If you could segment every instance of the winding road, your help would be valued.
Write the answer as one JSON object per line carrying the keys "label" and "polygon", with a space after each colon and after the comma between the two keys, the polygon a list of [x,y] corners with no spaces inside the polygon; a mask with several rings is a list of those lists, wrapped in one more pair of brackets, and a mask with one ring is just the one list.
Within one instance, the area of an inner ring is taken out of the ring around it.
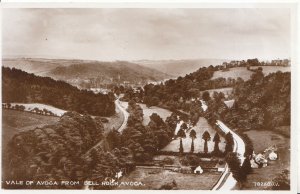
{"label": "winding road", "polygon": [[[115,101],[116,109],[117,109],[122,112],[122,113],[124,117],[122,125],[120,126],[118,130],[120,133],[126,128],[129,115],[129,114],[126,110],[127,107],[124,107],[121,103],[118,97]],[[103,140],[102,140],[99,142],[85,153],[83,156],[84,157],[88,156],[88,155],[92,149],[97,148],[99,146],[103,143]],[[84,185],[83,190],[89,190],[89,186],[88,185]]]}
{"label": "winding road", "polygon": [[126,128],[129,115],[129,114],[126,110],[127,107],[122,106],[122,104],[121,104],[119,99],[116,99],[115,102],[116,107],[121,111],[124,117],[122,125],[120,126],[118,130],[120,133]]}
{"label": "winding road", "polygon": [[[126,107],[122,106],[122,105],[119,100],[118,97],[115,101],[116,109],[120,110],[122,113],[124,117],[122,125],[120,126],[118,130],[120,133],[126,128],[129,115],[130,114],[126,111]],[[103,140],[100,141],[86,152],[82,157],[84,157],[88,156],[92,149],[94,149],[100,146],[103,142]]]}
{"label": "winding road", "polygon": [[[243,140],[235,133],[222,122],[218,120],[217,120],[216,124],[223,132],[227,134],[229,131],[232,135],[234,140],[234,144],[233,151],[237,153],[238,153],[238,157],[242,165],[245,159],[244,155],[245,151],[245,144]],[[236,186],[237,182],[233,177],[232,171],[231,173],[229,170],[229,168],[227,164],[226,163],[225,170],[217,183],[212,189],[213,190],[231,190]]]}

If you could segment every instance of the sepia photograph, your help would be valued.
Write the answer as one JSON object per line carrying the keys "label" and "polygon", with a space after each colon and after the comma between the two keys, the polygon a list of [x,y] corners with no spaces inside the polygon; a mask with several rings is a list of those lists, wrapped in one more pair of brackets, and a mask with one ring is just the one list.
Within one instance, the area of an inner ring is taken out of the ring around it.
{"label": "sepia photograph", "polygon": [[8,7],[2,8],[2,99],[2,145],[1,188],[5,190],[55,190],[206,190],[217,191],[240,190],[263,191],[291,191],[292,168],[291,162],[292,152],[297,152],[297,147],[291,146],[292,131],[291,126],[291,73],[293,61],[293,22],[295,18],[292,7],[287,5],[264,7],[253,5],[249,7],[140,7]]}

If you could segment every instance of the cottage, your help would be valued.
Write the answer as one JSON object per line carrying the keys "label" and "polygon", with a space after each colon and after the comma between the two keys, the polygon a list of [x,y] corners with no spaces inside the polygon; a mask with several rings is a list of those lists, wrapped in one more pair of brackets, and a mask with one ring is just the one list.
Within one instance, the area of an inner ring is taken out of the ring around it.
{"label": "cottage", "polygon": [[266,160],[265,157],[263,154],[257,154],[254,159],[257,164],[262,167],[266,167],[268,164],[267,158]]}
{"label": "cottage", "polygon": [[259,167],[258,164],[253,160],[255,159],[252,159],[250,160],[251,168],[258,168]]}
{"label": "cottage", "polygon": [[197,174],[202,174],[203,172],[203,168],[202,170],[201,166],[199,166],[195,168],[194,173]]}
{"label": "cottage", "polygon": [[272,161],[273,161],[278,159],[277,150],[277,149],[276,145],[269,147],[264,151],[265,157]]}
{"label": "cottage", "polygon": [[273,150],[271,153],[270,152],[268,158],[272,161],[277,160],[278,156]]}

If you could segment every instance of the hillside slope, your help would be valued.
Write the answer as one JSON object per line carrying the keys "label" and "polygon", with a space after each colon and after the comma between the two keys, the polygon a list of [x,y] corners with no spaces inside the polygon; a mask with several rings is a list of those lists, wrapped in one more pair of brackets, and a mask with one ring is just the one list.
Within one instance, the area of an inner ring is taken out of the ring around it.
{"label": "hillside slope", "polygon": [[[54,180],[58,181],[63,180],[81,180],[90,174],[88,172],[88,162],[80,160],[81,155],[98,142],[103,139],[103,126],[101,121],[93,119],[89,116],[86,115],[82,116],[74,112],[68,112],[63,115],[57,123],[17,133],[9,142],[3,158],[4,166],[6,167],[2,176],[4,180],[22,180],[41,181]],[[3,188],[35,188],[35,186],[13,185],[5,184],[3,180]],[[36,188],[66,188],[59,185],[57,186],[36,186]]]}
{"label": "hillside slope", "polygon": [[[3,59],[3,66],[7,67],[20,69],[29,73],[33,73],[37,75],[53,77],[52,78],[56,79],[66,81],[76,86],[80,85],[81,83],[93,80],[93,82],[97,81],[98,85],[101,84],[109,84],[113,82],[122,83],[144,84],[150,81],[159,81],[172,77],[167,74],[151,68],[142,66],[134,63],[130,63],[125,61],[105,62],[88,60],[77,60],[57,59],[25,58],[17,58],[15,59]],[[95,88],[95,85],[91,86]]]}
{"label": "hillside slope", "polygon": [[87,113],[93,115],[106,116],[110,116],[115,113],[115,109],[114,98],[113,94],[103,95],[105,94],[95,94],[91,92],[85,90],[81,90],[62,81],[57,81],[52,79],[48,77],[43,77],[37,76],[33,74],[29,74],[21,70],[13,69],[2,67],[2,101],[8,103],[38,103],[51,105],[57,108],[74,111],[81,113]]}

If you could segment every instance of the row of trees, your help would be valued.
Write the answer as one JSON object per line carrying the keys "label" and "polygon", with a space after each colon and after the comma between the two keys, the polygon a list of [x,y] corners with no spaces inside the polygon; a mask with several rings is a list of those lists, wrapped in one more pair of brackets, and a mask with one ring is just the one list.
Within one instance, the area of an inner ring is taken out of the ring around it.
{"label": "row of trees", "polygon": [[13,102],[24,103],[41,103],[51,105],[58,108],[71,111],[75,111],[83,114],[87,113],[91,115],[104,116],[110,116],[114,114],[115,110],[114,97],[112,93],[107,95],[101,94],[94,94],[93,92],[85,90],[81,90],[62,81],[54,80],[48,77],[42,77],[27,73],[23,71],[17,69],[13,69],[2,67],[2,78],[3,102],[9,103]]}
{"label": "row of trees", "polygon": [[[44,108],[43,110],[42,108],[42,110],[36,107],[29,111],[36,114],[44,115],[53,116],[58,116],[56,115],[52,112],[51,111]],[[24,105],[20,105],[16,104],[17,105],[12,105],[9,103],[4,103],[3,102],[2,107],[6,109],[10,109],[20,111],[25,111],[25,107]]]}

